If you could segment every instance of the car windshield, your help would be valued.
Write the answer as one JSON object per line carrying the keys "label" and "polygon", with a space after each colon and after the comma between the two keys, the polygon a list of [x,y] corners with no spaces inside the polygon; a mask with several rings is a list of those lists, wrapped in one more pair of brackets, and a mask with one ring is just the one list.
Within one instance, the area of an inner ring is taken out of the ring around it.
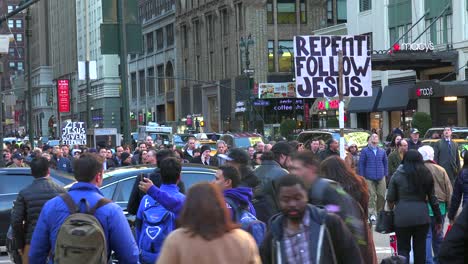
{"label": "car windshield", "polygon": [[240,137],[238,138],[234,138],[234,140],[236,148],[247,148],[250,146],[252,146],[259,142],[263,142],[261,138],[259,137]]}

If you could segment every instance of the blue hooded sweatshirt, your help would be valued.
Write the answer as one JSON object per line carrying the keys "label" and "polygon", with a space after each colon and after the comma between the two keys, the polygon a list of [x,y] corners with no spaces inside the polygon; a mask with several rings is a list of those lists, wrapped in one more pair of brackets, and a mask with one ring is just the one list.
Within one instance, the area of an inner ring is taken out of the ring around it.
{"label": "blue hooded sweatshirt", "polygon": [[[228,198],[234,202],[235,202],[238,207],[243,207],[248,208],[249,212],[256,216],[256,213],[254,208],[251,202],[253,195],[252,189],[247,187],[240,187],[236,188],[228,189],[224,190],[224,198]],[[228,209],[229,209],[231,214],[231,218],[235,221],[234,216],[233,208],[226,201],[226,205]]]}

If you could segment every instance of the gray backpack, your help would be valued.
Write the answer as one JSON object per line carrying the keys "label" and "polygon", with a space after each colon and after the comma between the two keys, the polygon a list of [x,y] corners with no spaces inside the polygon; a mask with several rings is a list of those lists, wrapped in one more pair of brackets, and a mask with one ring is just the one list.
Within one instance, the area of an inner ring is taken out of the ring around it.
{"label": "gray backpack", "polygon": [[61,264],[92,263],[100,263],[104,264],[108,262],[107,253],[107,247],[105,233],[99,221],[94,215],[97,209],[113,201],[103,198],[98,201],[94,207],[90,208],[85,198],[82,198],[79,202],[87,205],[87,213],[80,213],[78,204],[77,206],[69,194],[65,193],[60,196],[66,204],[70,212],[70,214],[60,228],[56,239],[55,250],[54,263]]}

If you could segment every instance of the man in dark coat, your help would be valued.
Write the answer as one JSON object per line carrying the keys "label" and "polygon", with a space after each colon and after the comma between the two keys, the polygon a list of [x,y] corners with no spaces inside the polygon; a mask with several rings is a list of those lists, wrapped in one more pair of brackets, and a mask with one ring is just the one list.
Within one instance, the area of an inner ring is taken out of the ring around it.
{"label": "man in dark coat", "polygon": [[445,127],[443,133],[444,137],[439,140],[434,146],[434,161],[445,169],[451,181],[453,186],[457,174],[460,169],[460,159],[458,153],[458,144],[453,141],[451,137],[452,135],[452,131],[451,127]]}
{"label": "man in dark coat", "polygon": [[408,150],[415,149],[413,150],[417,150],[422,146],[422,142],[419,139],[420,133],[418,129],[416,128],[412,128],[410,131],[410,137],[408,140]]}
{"label": "man in dark coat", "polygon": [[217,167],[218,165],[218,159],[214,157],[211,157],[210,152],[211,154],[211,149],[209,145],[203,145],[201,148],[201,155],[194,158],[193,159],[191,163],[201,164],[209,166],[213,166]]}
{"label": "man in dark coat", "polygon": [[332,138],[333,139],[330,139],[326,142],[327,148],[321,152],[319,154],[319,159],[322,161],[331,156],[335,155],[339,156],[339,145],[338,141]]}
{"label": "man in dark coat", "polygon": [[28,256],[32,235],[39,217],[41,210],[45,203],[56,196],[66,192],[66,190],[53,181],[49,176],[49,163],[47,159],[43,157],[39,157],[31,160],[31,171],[34,178],[35,178],[32,184],[20,191],[14,204],[11,214],[11,224],[15,238],[18,244],[19,252],[23,259],[23,263],[29,263]]}

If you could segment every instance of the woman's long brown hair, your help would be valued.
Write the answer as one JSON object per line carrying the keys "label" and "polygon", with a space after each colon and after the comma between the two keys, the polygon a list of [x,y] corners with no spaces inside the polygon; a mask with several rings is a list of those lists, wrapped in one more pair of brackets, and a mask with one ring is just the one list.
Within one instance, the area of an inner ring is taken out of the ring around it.
{"label": "woman's long brown hair", "polygon": [[200,183],[191,187],[188,192],[183,209],[180,216],[179,222],[181,227],[187,228],[192,237],[198,235],[207,240],[212,240],[222,236],[226,233],[238,227],[232,221],[223,196],[219,188],[213,184],[209,183]]}
{"label": "woman's long brown hair", "polygon": [[356,172],[351,168],[338,156],[331,156],[323,161],[320,166],[320,175],[325,178],[330,179],[339,183],[344,190],[356,201],[360,204],[366,216],[368,210],[369,196],[367,184],[364,178],[356,174]]}

